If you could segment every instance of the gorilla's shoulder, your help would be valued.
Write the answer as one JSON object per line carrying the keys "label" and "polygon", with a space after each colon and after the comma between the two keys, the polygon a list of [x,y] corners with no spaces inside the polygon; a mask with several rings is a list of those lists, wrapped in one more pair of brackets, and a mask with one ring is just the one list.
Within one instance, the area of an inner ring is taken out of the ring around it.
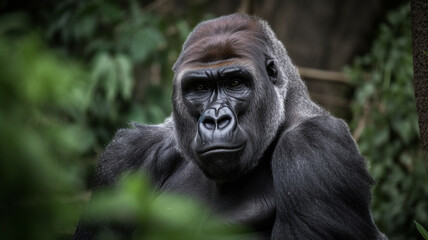
{"label": "gorilla's shoulder", "polygon": [[284,135],[288,136],[298,134],[304,136],[313,137],[318,138],[322,136],[326,137],[331,136],[335,138],[339,137],[352,138],[347,124],[341,119],[326,114],[324,115],[320,115],[313,117],[307,118],[298,124],[291,128],[285,131]]}
{"label": "gorilla's shoulder", "polygon": [[[359,175],[353,179],[358,179],[368,183],[373,183],[371,178],[366,170],[365,161],[361,155],[346,123],[342,120],[329,115],[322,115],[316,117],[308,118],[295,127],[283,133],[279,143],[281,155],[287,157],[301,163],[306,161],[317,162],[318,169],[325,169],[320,175],[324,175],[326,172],[330,172],[334,169],[340,169],[339,173],[345,175],[354,176]],[[349,179],[344,176],[343,179]]]}
{"label": "gorilla's shoulder", "polygon": [[176,148],[176,143],[174,135],[174,131],[172,122],[167,120],[164,123],[156,125],[149,125],[133,123],[131,128],[121,129],[117,131],[113,139],[108,145],[105,150],[100,156],[97,167],[97,178],[96,185],[108,185],[114,183],[117,177],[124,171],[144,169],[150,176],[155,177],[154,181],[159,180],[165,176],[177,165],[181,158]]}
{"label": "gorilla's shoulder", "polygon": [[334,135],[336,137],[342,136],[349,137],[350,133],[349,129],[346,123],[341,119],[325,114],[327,115],[321,115],[314,117],[308,118],[300,123],[296,128],[298,131],[306,133],[311,135],[315,133],[321,133],[330,135]]}
{"label": "gorilla's shoulder", "polygon": [[358,159],[360,155],[355,142],[346,123],[341,119],[328,115],[319,115],[319,116],[308,118],[300,122],[299,124],[283,133],[282,138],[288,147],[302,149],[302,148],[311,149],[315,152],[321,152],[324,154],[332,154],[338,152],[347,152],[355,155]]}

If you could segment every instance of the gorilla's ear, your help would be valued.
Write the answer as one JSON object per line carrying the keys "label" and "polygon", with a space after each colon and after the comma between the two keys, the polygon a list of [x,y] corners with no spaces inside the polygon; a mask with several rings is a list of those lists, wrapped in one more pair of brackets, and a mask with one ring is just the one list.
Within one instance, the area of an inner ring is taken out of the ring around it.
{"label": "gorilla's ear", "polygon": [[274,60],[270,59],[267,59],[266,62],[266,69],[270,79],[274,85],[277,83],[277,68],[276,68]]}

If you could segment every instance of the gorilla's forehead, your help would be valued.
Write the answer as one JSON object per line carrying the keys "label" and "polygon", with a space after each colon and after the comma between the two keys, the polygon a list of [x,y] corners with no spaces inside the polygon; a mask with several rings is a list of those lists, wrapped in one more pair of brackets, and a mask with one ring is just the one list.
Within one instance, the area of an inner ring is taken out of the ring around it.
{"label": "gorilla's forehead", "polygon": [[225,74],[236,72],[241,72],[253,75],[254,76],[256,72],[253,62],[248,60],[238,59],[230,59],[232,60],[214,62],[209,64],[190,65],[183,68],[177,73],[174,82],[179,85],[183,80],[185,78],[189,76],[201,76],[206,72],[212,72],[216,71]]}

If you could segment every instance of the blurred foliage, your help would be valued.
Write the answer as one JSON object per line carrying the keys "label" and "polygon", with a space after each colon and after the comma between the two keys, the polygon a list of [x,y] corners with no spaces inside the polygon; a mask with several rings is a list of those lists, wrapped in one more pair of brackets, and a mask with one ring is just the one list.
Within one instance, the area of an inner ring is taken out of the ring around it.
{"label": "blurred foliage", "polygon": [[131,121],[147,123],[160,123],[171,113],[171,82],[173,75],[171,68],[177,56],[182,43],[190,30],[186,21],[169,18],[150,12],[144,12],[142,7],[135,1],[128,1],[124,4],[117,1],[103,1],[97,0],[79,1],[67,0],[57,4],[46,32],[48,38],[58,50],[69,56],[78,57],[91,65],[91,99],[87,116],[92,129],[103,147],[110,140],[114,131],[120,127],[124,127]]}
{"label": "blurred foliage", "polygon": [[[134,174],[129,174],[122,177],[114,189],[104,190],[98,191],[96,195],[92,198],[84,217],[91,222],[95,219],[108,224],[112,223],[122,225],[132,222],[138,228],[131,239],[167,240],[171,239],[184,240],[198,240],[202,239],[213,240],[228,240],[249,239],[250,235],[245,234],[245,229],[239,227],[226,224],[206,210],[207,208],[199,203],[179,195],[165,194],[155,195],[147,183],[148,181],[140,175]],[[113,233],[106,230],[100,234],[100,239],[116,239]]]}
{"label": "blurred foliage", "polygon": [[62,232],[75,224],[82,204],[73,200],[84,187],[83,168],[76,158],[89,149],[94,139],[86,125],[80,124],[73,116],[83,114],[90,98],[85,90],[88,85],[88,75],[76,62],[66,61],[50,53],[37,34],[29,32],[24,28],[26,18],[21,15],[10,15],[0,20],[0,87],[0,230],[2,239],[58,239]]}
{"label": "blurred foliage", "polygon": [[414,218],[423,223],[428,223],[428,189],[427,158],[421,149],[420,143],[413,87],[413,76],[412,53],[410,18],[410,8],[408,4],[388,14],[386,23],[382,24],[370,52],[366,55],[355,60],[352,66],[346,70],[356,87],[356,91],[353,104],[353,118],[351,126],[354,130],[354,135],[358,140],[360,151],[370,161],[371,171],[377,183],[373,191],[374,200],[372,208],[373,216],[379,228],[387,234],[391,240],[421,239],[413,223]]}

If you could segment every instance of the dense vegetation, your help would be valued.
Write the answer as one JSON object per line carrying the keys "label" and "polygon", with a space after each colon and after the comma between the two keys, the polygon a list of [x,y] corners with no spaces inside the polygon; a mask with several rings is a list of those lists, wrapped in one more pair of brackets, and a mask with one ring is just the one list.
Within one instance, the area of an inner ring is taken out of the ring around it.
{"label": "dense vegetation", "polygon": [[[97,155],[111,138],[117,128],[126,126],[131,121],[150,123],[160,122],[171,113],[170,92],[172,73],[171,68],[191,27],[208,16],[199,14],[202,5],[196,3],[187,11],[178,14],[171,8],[155,5],[141,6],[135,1],[128,2],[91,0],[83,1],[68,0],[34,9],[24,9],[20,12],[0,15],[0,115],[0,228],[2,239],[69,239],[88,197],[87,187]],[[389,15],[387,23],[383,24],[370,52],[365,56],[359,58],[347,70],[356,87],[353,109],[354,115],[352,126],[362,152],[367,158],[377,183],[374,192],[373,214],[378,226],[393,239],[417,239],[418,234],[413,224],[414,218],[426,227],[428,220],[428,206],[427,167],[420,149],[412,83],[412,68],[409,7],[405,6]],[[148,183],[140,176],[126,175],[116,189],[102,193],[88,208],[88,212],[105,221],[134,217],[145,229],[137,236],[160,239],[206,239],[207,231],[231,233],[237,230],[226,228],[215,219],[208,218],[209,213],[193,201],[174,196],[166,196],[153,201]],[[226,239],[225,236],[212,235],[212,239]],[[164,211],[163,205],[171,206],[170,211]],[[105,215],[105,208],[111,214]]]}
{"label": "dense vegetation", "polygon": [[88,148],[87,142],[92,141],[85,125],[70,120],[76,115],[81,115],[88,101],[87,94],[84,90],[87,84],[86,78],[87,74],[75,63],[62,61],[48,51],[37,34],[27,32],[17,37],[10,37],[7,33],[13,30],[16,35],[24,19],[20,16],[9,16],[1,19],[0,40],[0,77],[0,194],[0,226],[2,238],[7,239],[54,239],[74,223],[79,214],[77,203],[74,199],[84,186],[83,176],[84,170],[78,160]]}
{"label": "dense vegetation", "polygon": [[361,152],[369,161],[371,171],[377,183],[373,192],[373,216],[380,229],[389,235],[390,239],[398,240],[413,239],[420,239],[413,223],[414,219],[424,224],[428,223],[428,174],[427,158],[421,149],[413,87],[413,73],[410,16],[410,7],[406,5],[388,15],[385,23],[380,26],[378,35],[369,53],[356,59],[351,67],[346,70],[356,87],[356,91],[353,104],[353,116],[352,126]]}

